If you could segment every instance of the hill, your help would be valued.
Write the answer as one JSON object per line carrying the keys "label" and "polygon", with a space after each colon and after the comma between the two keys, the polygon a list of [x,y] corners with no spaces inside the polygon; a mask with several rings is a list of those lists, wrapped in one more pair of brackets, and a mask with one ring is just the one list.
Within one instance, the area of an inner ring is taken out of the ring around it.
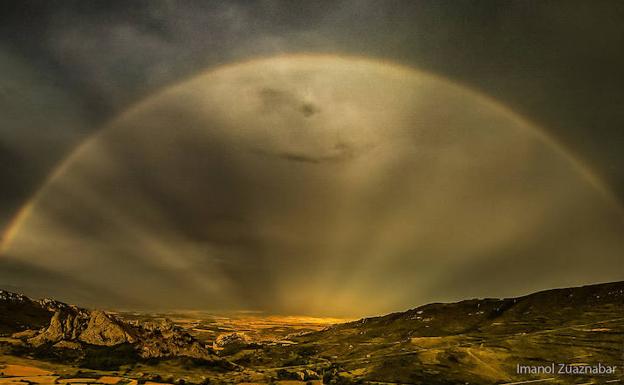
{"label": "hill", "polygon": [[98,310],[90,310],[48,299],[34,300],[23,295],[0,290],[0,306],[2,317],[0,321],[0,335],[11,338],[5,340],[11,341],[14,353],[33,354],[38,357],[66,362],[75,362],[84,366],[96,368],[111,367],[134,362],[140,359],[159,359],[186,358],[209,362],[218,362],[222,366],[230,366],[216,356],[211,349],[203,344],[181,328],[170,322],[127,322],[110,313]]}
{"label": "hill", "polygon": [[[305,346],[314,351],[314,356],[332,361],[353,377],[369,381],[430,384],[443,383],[497,383],[538,379],[543,377],[518,374],[517,365],[549,365],[553,363],[621,365],[624,360],[624,281],[572,288],[549,290],[517,298],[493,299],[474,299],[453,303],[434,303],[406,311],[337,325],[321,332],[309,334],[296,339],[300,350]],[[573,380],[588,379],[593,377],[580,375]],[[563,378],[561,384],[572,380]]]}
{"label": "hill", "polygon": [[[89,310],[51,300],[36,301],[15,293],[0,292],[1,330],[5,336],[0,342],[5,355],[55,362],[76,367],[116,370],[122,367],[127,378],[174,377],[195,383],[208,381],[230,383],[250,382],[266,384],[279,381],[302,385],[306,380],[338,385],[356,383],[383,384],[504,384],[534,382],[566,384],[622,381],[622,371],[597,375],[590,373],[568,373],[560,374],[519,372],[520,367],[545,367],[559,363],[573,369],[601,366],[624,366],[624,281],[572,288],[549,290],[517,298],[467,300],[455,303],[434,303],[401,312],[330,326],[320,331],[291,333],[280,331],[278,339],[253,340],[244,333],[251,325],[237,324],[240,329],[232,330],[232,321],[185,319],[178,314],[174,321],[157,321],[149,315],[136,314],[132,320],[97,310]],[[212,342],[200,339],[208,322],[216,333]]]}

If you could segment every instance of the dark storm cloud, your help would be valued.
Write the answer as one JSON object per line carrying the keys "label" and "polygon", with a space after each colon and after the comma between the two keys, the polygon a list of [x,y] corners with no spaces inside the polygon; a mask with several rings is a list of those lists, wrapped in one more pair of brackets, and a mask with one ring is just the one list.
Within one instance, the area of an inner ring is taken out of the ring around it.
{"label": "dark storm cloud", "polygon": [[252,152],[262,156],[271,156],[288,161],[313,164],[324,164],[322,163],[333,164],[350,160],[368,151],[372,147],[357,149],[355,147],[345,143],[337,143],[334,147],[331,155],[317,155],[293,152],[276,152],[270,153],[264,150],[252,149]]}
{"label": "dark storm cloud", "polygon": [[[530,3],[520,2],[496,3],[477,1],[431,2],[315,1],[202,2],[138,1],[129,4],[125,1],[87,2],[66,0],[59,2],[31,1],[7,1],[2,4],[0,31],[4,42],[44,73],[83,100],[84,114],[92,119],[89,129],[94,130],[114,114],[153,91],[212,66],[257,56],[299,51],[336,52],[374,56],[405,63],[447,76],[480,89],[539,123],[598,170],[624,196],[624,160],[620,150],[624,143],[624,118],[620,106],[624,104],[623,81],[619,68],[624,67],[624,54],[620,48],[624,41],[624,6],[618,1],[583,1]],[[32,165],[46,173],[54,161],[46,160]],[[64,152],[76,143],[70,140]]]}
{"label": "dark storm cloud", "polygon": [[348,160],[353,159],[355,155],[355,151],[350,146],[344,145],[337,147],[338,151],[335,155],[319,156],[313,156],[302,154],[286,152],[275,154],[280,158],[291,161],[309,163],[313,163],[317,164],[326,162],[331,163],[340,162]]}
{"label": "dark storm cloud", "polygon": [[[615,1],[523,2],[496,3],[480,1],[342,1],[174,2],[164,1],[4,1],[0,7],[1,70],[0,75],[0,166],[0,229],[44,181],[51,170],[84,138],[130,106],[157,91],[210,68],[255,57],[303,51],[371,56],[418,67],[478,89],[545,127],[546,131],[591,165],[624,198],[624,97],[621,70],[624,66],[624,4]],[[151,200],[146,206],[165,207],[159,214],[186,239],[203,239],[205,248],[224,247],[231,251],[221,273],[230,280],[253,279],[235,295],[251,305],[261,298],[252,288],[260,286],[272,291],[267,249],[246,216],[252,193],[271,202],[272,193],[249,191],[246,182],[257,170],[237,163],[217,145],[201,146],[190,143],[177,144],[185,153],[160,151],[171,160],[171,168],[188,172],[167,172],[169,185],[161,183],[157,170],[142,167],[141,153],[120,144],[112,149],[119,173]],[[512,274],[515,267],[525,270],[551,246],[536,234],[521,244],[493,251],[475,264],[455,273],[451,281],[441,284],[451,296],[479,277],[492,275],[495,266]],[[329,153],[248,150],[257,155],[311,167],[334,166],[359,157],[369,149],[338,142]],[[283,109],[310,120],[321,117],[325,110],[283,88],[262,88],[257,93],[268,112]],[[57,207],[43,205],[41,209],[63,221],[68,229],[87,238],[101,236],[109,226]],[[225,193],[214,197],[198,196],[188,179],[205,169]],[[175,127],[176,119],[188,111],[178,104],[155,119]],[[61,192],[90,210],[102,204],[74,191]],[[448,138],[431,133],[426,137],[414,137],[421,144],[438,144]],[[104,182],[94,185],[103,195],[121,188]],[[388,177],[384,182],[400,191],[403,181]],[[215,226],[203,228],[198,218],[210,215]],[[431,105],[431,111],[438,111],[440,121],[447,119],[443,106]],[[128,256],[127,250],[111,250],[119,262]],[[529,253],[531,257],[517,266],[508,261]],[[154,269],[154,279],[169,279],[165,270]],[[244,265],[261,274],[242,274],[236,266]],[[195,208],[179,204],[180,199],[199,202]],[[510,280],[509,290],[523,285]],[[380,215],[374,211],[368,220],[373,221]],[[201,150],[211,149],[207,158]],[[133,271],[141,271],[138,261]]]}
{"label": "dark storm cloud", "polygon": [[11,218],[47,177],[49,170],[77,143],[83,140],[86,132],[82,104],[65,90],[50,73],[33,65],[0,42],[0,181],[1,185],[0,198],[2,209],[0,213],[0,227],[4,229]]}
{"label": "dark storm cloud", "polygon": [[[128,296],[128,293],[112,292],[101,287],[95,287],[86,280],[81,280],[73,276],[43,268],[36,267],[12,258],[7,255],[0,259],[0,289],[23,293],[35,298],[52,298],[67,301],[78,305],[89,306],[96,303],[100,306],[131,307],[136,307],[144,304]],[[58,287],[61,282],[64,289],[56,291],[50,288]]]}
{"label": "dark storm cloud", "polygon": [[[592,216],[592,208],[574,203],[566,213],[538,224],[530,231],[511,242],[473,256],[448,271],[446,276],[442,278],[428,291],[428,295],[444,300],[451,298],[459,300],[467,298],[492,296],[492,291],[487,287],[493,285],[499,287],[498,297],[511,297],[542,290],[544,285],[538,282],[549,282],[550,287],[570,287],[568,279],[576,279],[579,284],[588,284],[605,281],[595,272],[599,270],[624,269],[624,262],[611,259],[603,248],[609,238],[616,239],[621,238],[621,219],[616,217],[593,225],[570,218],[577,216],[581,218]],[[624,250],[624,239],[620,239],[619,244],[620,249]],[[525,276],[519,272],[530,272],[530,280]],[[581,255],[591,255],[591,258],[583,259]],[[573,245],[571,239],[581,240]],[[552,229],[566,229],[560,232]],[[441,292],[450,297],[442,297]]]}

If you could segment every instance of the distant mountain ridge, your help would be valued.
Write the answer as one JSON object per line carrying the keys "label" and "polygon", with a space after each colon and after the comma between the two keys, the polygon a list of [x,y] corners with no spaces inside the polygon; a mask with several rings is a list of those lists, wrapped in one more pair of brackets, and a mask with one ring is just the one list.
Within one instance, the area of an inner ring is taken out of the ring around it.
{"label": "distant mountain ridge", "polygon": [[[497,322],[511,321],[518,325],[518,329],[527,332],[560,325],[570,320],[582,320],[585,312],[591,309],[594,313],[597,308],[607,308],[609,316],[613,307],[624,319],[624,281],[596,284],[576,287],[546,290],[519,297],[499,299],[494,298],[472,299],[451,303],[432,303],[402,312],[397,312],[382,316],[366,318],[334,326],[320,333],[338,333],[350,329],[367,329],[384,328],[384,336],[398,339],[416,336],[432,337],[452,335],[477,331],[481,332],[486,331],[496,334],[496,328],[491,326]],[[533,324],[532,328],[527,329],[527,324]]]}
{"label": "distant mountain ridge", "polygon": [[56,301],[48,299],[34,300],[24,295],[2,290],[0,290],[0,335],[7,335],[29,329],[34,329],[41,328],[48,325],[49,321],[56,310],[69,306],[69,305]]}

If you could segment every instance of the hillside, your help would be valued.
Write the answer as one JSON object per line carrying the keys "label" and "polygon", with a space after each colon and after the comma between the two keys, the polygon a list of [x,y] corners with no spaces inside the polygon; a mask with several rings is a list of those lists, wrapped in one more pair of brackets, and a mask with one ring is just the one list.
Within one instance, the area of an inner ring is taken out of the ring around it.
{"label": "hillside", "polygon": [[[2,312],[2,324],[1,335],[12,344],[14,354],[29,354],[66,363],[74,362],[81,365],[95,368],[117,366],[121,364],[131,363],[141,359],[169,359],[181,357],[209,362],[222,361],[207,347],[181,328],[169,322],[127,322],[112,314],[97,310],[90,310],[48,299],[34,300],[22,295],[0,290],[0,308]],[[221,367],[231,366],[224,362],[220,362]]]}
{"label": "hillside", "polygon": [[624,318],[624,282],[609,283],[571,288],[548,290],[517,298],[493,299],[474,299],[453,303],[433,303],[406,311],[342,324],[318,334],[324,338],[334,335],[361,335],[368,338],[381,331],[385,338],[397,341],[416,336],[423,337],[446,336],[480,332],[495,335],[501,333],[538,331],[546,328],[559,327],[585,320],[591,322],[602,316],[607,318],[618,313]]}
{"label": "hillside", "polygon": [[[50,300],[35,301],[17,294],[1,292],[0,303],[4,338],[0,339],[0,348],[5,358],[16,357],[56,363],[73,367],[123,371],[128,378],[172,377],[195,383],[210,381],[221,383],[249,382],[266,384],[280,380],[292,385],[321,380],[326,384],[375,383],[414,384],[503,384],[536,381],[557,384],[588,383],[623,380],[621,371],[596,377],[590,374],[558,375],[517,373],[518,364],[540,366],[563,363],[571,367],[605,365],[622,366],[624,347],[624,281],[580,287],[545,291],[517,298],[467,300],[455,303],[434,303],[402,312],[329,326],[319,331],[288,333],[286,328],[272,338],[251,339],[244,331],[254,330],[252,324],[211,317],[203,321],[177,314],[173,322],[135,313],[131,320],[101,311],[84,309]],[[201,340],[208,326],[215,332],[213,341]],[[268,323],[272,331],[277,324]]]}
{"label": "hillside", "polygon": [[23,295],[1,290],[0,291],[0,335],[8,335],[25,330],[29,328],[36,329],[42,328],[48,324],[55,310],[50,309],[46,300],[38,301],[33,300]]}
{"label": "hillside", "polygon": [[[516,374],[516,365],[528,363],[538,365],[555,362],[576,364],[593,363],[621,365],[624,346],[624,282],[611,283],[572,288],[549,290],[517,298],[495,299],[475,299],[454,303],[434,303],[406,311],[337,325],[321,332],[309,334],[296,339],[300,349],[305,346],[314,351],[314,356],[338,363],[345,372],[369,381],[409,383],[497,383],[536,379],[540,376],[524,376]],[[553,383],[570,383],[571,378],[554,379]],[[580,376],[574,380],[591,379],[591,376]]]}

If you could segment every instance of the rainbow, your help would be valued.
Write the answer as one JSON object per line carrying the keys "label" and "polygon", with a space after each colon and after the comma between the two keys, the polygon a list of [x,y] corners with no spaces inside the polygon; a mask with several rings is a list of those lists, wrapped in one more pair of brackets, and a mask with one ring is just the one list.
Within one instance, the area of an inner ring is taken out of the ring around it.
{"label": "rainbow", "polygon": [[408,66],[377,58],[368,58],[357,56],[329,54],[314,54],[302,53],[300,54],[288,54],[266,57],[254,58],[250,60],[224,65],[209,69],[180,82],[165,88],[133,105],[82,142],[51,172],[31,198],[23,205],[10,222],[0,240],[0,255],[5,253],[26,219],[34,209],[38,201],[49,184],[65,171],[68,165],[82,153],[89,144],[97,139],[102,132],[119,120],[145,105],[156,95],[182,87],[186,84],[198,78],[214,73],[269,60],[287,59],[292,60],[311,60],[326,59],[355,62],[380,64],[390,69],[408,75],[416,73],[442,82],[452,84],[494,110],[504,114],[520,125],[530,127],[536,136],[573,165],[583,178],[599,191],[605,200],[611,204],[624,220],[624,206],[610,188],[581,160],[575,156],[558,141],[525,117],[521,116],[499,102],[471,88],[439,75],[426,72]]}

